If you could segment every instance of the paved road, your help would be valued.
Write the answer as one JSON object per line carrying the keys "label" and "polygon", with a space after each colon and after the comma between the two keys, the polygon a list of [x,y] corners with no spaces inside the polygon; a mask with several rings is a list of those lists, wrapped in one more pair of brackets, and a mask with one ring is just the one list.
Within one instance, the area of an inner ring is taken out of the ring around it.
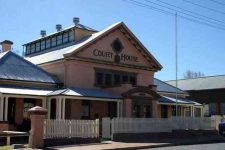
{"label": "paved road", "polygon": [[216,143],[214,144],[207,144],[195,145],[179,146],[166,147],[162,148],[152,148],[147,150],[225,150],[225,143]]}

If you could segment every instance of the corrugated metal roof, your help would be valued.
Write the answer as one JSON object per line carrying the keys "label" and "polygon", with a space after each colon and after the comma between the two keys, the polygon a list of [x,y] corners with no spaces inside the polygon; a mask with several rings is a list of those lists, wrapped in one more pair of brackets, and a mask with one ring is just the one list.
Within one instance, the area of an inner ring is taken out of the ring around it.
{"label": "corrugated metal roof", "polygon": [[[154,85],[157,85],[157,91],[159,92],[172,93],[176,93],[176,87],[169,84],[158,79],[154,78]],[[181,89],[178,88],[178,90],[177,88],[178,94],[188,94],[186,92],[181,90]]]}
{"label": "corrugated metal roof", "polygon": [[3,55],[0,59],[0,79],[11,80],[27,81],[32,82],[52,83],[58,83],[58,80],[42,69],[19,56],[10,51],[9,51]]}
{"label": "corrugated metal roof", "polygon": [[[201,104],[185,98],[178,98],[177,101],[178,104],[188,105],[192,104],[190,105],[201,105]],[[159,103],[165,103],[172,104],[176,104],[176,99],[171,97],[163,96],[159,99]]]}
{"label": "corrugated metal roof", "polygon": [[[196,90],[205,90],[220,89],[224,89],[225,87],[225,75],[218,75],[220,76],[215,76],[203,77],[191,79],[184,79],[178,80],[178,87],[183,90],[187,91]],[[170,80],[172,81],[165,81],[169,84],[174,86],[176,81],[174,80]]]}
{"label": "corrugated metal roof", "polygon": [[49,93],[53,91],[52,90],[46,89],[41,89],[29,87],[10,87],[0,86],[0,93],[7,94],[25,95],[40,96],[45,96]]}
{"label": "corrugated metal roof", "polygon": [[121,23],[121,22],[117,23],[116,23],[101,31],[93,34],[91,36],[87,36],[85,37],[81,40],[75,43],[74,44],[74,45],[66,47],[56,50],[35,56],[31,57],[26,57],[27,60],[35,64],[40,65],[38,64],[43,64],[49,62],[56,61],[64,58],[64,54],[68,54],[73,52],[77,50],[79,48],[83,46],[89,42],[93,40],[107,31]]}
{"label": "corrugated metal roof", "polygon": [[48,94],[48,96],[60,95],[71,96],[75,96],[87,97],[104,98],[115,99],[119,99],[123,98],[119,95],[107,92],[100,89],[87,88],[71,87],[73,88],[69,88],[61,90],[57,90]]}

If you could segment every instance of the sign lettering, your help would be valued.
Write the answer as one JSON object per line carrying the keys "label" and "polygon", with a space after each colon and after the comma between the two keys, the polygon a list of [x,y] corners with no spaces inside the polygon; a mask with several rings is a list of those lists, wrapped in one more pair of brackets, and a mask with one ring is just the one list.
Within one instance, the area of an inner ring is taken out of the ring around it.
{"label": "sign lettering", "polygon": [[[93,51],[93,55],[97,57],[100,57],[112,59],[115,57],[115,54],[111,52],[99,50],[100,49],[94,49]],[[138,62],[138,57],[134,56],[127,55],[127,54],[122,53],[118,55],[120,57],[120,61],[127,62]]]}

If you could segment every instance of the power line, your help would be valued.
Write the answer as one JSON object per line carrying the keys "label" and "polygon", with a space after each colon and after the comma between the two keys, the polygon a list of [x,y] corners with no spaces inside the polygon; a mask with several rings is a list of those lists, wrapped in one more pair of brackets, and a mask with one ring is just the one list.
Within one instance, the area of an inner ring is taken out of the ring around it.
{"label": "power line", "polygon": [[[122,0],[125,2],[130,3],[134,5],[142,7],[156,11],[169,15],[173,15],[174,17],[175,13],[171,12],[155,7],[149,5],[133,0]],[[211,27],[218,29],[223,30],[225,31],[225,28],[221,27],[211,24],[209,24],[209,23],[198,20],[192,18],[186,17],[182,15],[177,15],[178,17],[192,22],[197,23]]]}
{"label": "power line", "polygon": [[[172,5],[168,3],[164,2],[160,0],[156,0],[167,5],[180,9],[184,11],[189,12],[187,13],[183,12],[169,7],[153,2],[149,0],[144,0],[155,5],[166,8],[167,9],[177,12],[182,13],[182,14],[190,16],[194,18],[201,19],[208,22],[219,25],[222,25],[218,23],[215,23],[218,22],[225,24],[225,22],[212,18],[196,13],[182,8],[178,7],[174,5]],[[214,22],[210,21],[210,20],[216,21],[217,22]],[[196,14],[199,16],[194,15],[192,14]],[[203,19],[206,18],[207,18],[207,19]],[[200,16],[202,17],[199,17]],[[211,19],[209,20],[208,19],[209,19]]]}
{"label": "power line", "polygon": [[213,0],[208,0],[210,1],[218,4],[221,5],[225,6],[225,3],[219,2],[221,1]]}
{"label": "power line", "polygon": [[225,12],[224,12],[211,8],[198,4],[188,0],[183,0],[184,2],[197,6],[211,11],[222,14],[224,15],[225,13]]}

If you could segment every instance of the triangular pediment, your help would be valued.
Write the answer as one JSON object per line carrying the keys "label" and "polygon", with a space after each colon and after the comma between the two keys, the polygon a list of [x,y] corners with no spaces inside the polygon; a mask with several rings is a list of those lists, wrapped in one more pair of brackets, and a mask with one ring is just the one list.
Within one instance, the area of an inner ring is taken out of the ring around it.
{"label": "triangular pediment", "polygon": [[157,91],[154,91],[148,87],[138,87],[134,88],[122,94],[123,97],[126,98],[134,98],[134,99],[136,98],[145,99],[158,100],[160,97],[160,95],[155,92]]}
{"label": "triangular pediment", "polygon": [[140,67],[156,71],[161,69],[162,67],[160,64],[151,54],[140,42],[123,23],[120,23],[108,29],[101,33],[97,36],[91,40],[78,50],[71,54],[70,56],[80,59],[84,59],[88,61],[92,61],[102,63],[110,63],[114,65],[127,65],[131,67]]}

